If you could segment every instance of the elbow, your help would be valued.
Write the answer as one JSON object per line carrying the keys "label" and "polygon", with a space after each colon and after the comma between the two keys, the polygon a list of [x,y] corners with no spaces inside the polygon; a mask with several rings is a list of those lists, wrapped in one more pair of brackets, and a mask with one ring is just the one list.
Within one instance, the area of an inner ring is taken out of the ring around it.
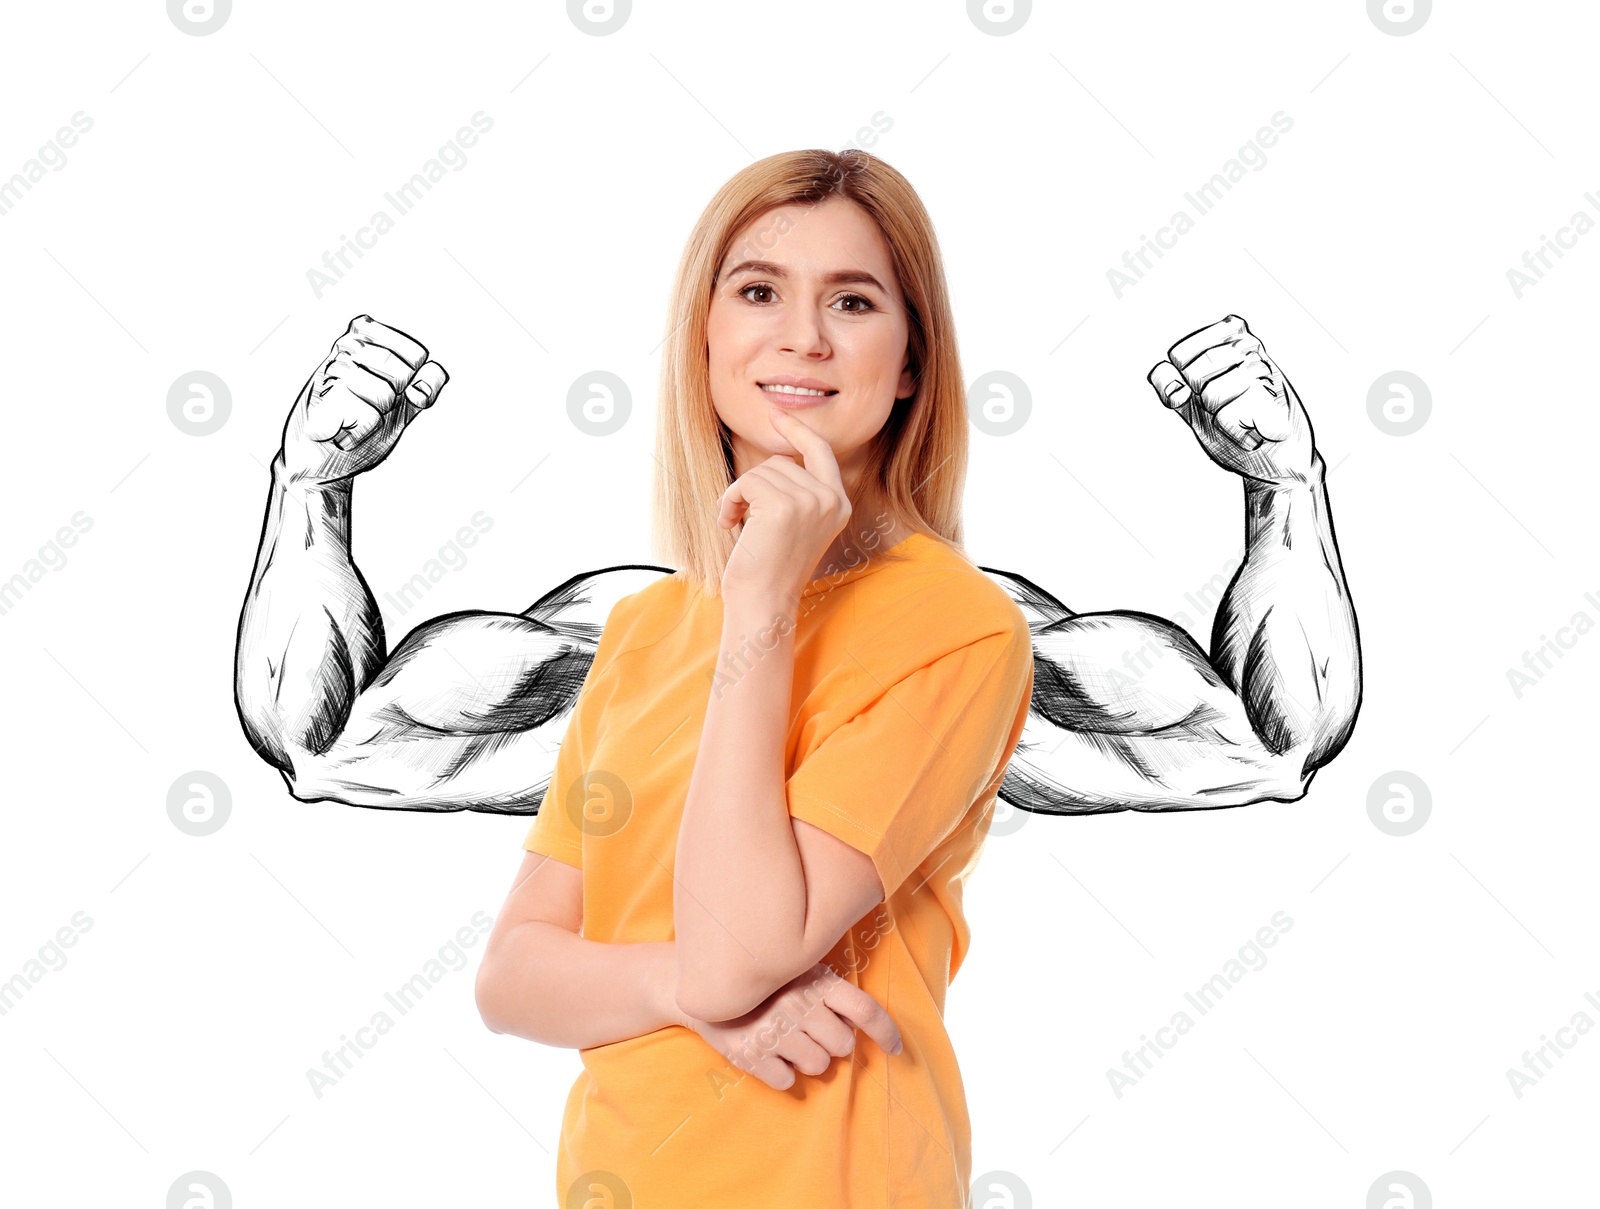
{"label": "elbow", "polygon": [[295,778],[285,774],[285,779],[289,794],[292,798],[303,803],[312,803],[329,800],[329,796],[323,789],[315,785],[307,779]]}
{"label": "elbow", "polygon": [[688,1017],[708,1023],[719,1023],[729,1021],[744,1015],[753,1008],[753,1004],[746,1006],[731,996],[713,994],[707,995],[699,991],[679,992],[675,998],[677,1009]]}
{"label": "elbow", "polygon": [[1324,727],[1291,746],[1273,759],[1264,771],[1265,792],[1262,797],[1267,800],[1297,801],[1305,797],[1317,770],[1333,759],[1345,746],[1353,730],[1355,710],[1333,715]]}
{"label": "elbow", "polygon": [[321,764],[317,756],[309,750],[302,749],[296,750],[292,749],[289,754],[289,767],[281,771],[290,796],[296,800],[309,803],[327,800],[331,796],[325,779],[321,774]]}
{"label": "elbow", "polygon": [[1134,809],[1152,812],[1208,809],[1245,806],[1268,801],[1293,802],[1305,797],[1314,771],[1306,764],[1303,752],[1295,751],[1276,755],[1257,754],[1247,762],[1242,776],[1239,763],[1232,760],[1221,764],[1209,763],[1186,778],[1163,782],[1163,793],[1147,801],[1132,803]]}
{"label": "elbow", "polygon": [[1310,771],[1296,771],[1286,774],[1279,780],[1265,800],[1293,802],[1303,799],[1307,795],[1314,772]]}
{"label": "elbow", "polygon": [[727,1021],[745,1015],[756,1007],[764,997],[751,987],[740,986],[727,979],[713,979],[702,977],[686,978],[680,965],[677,983],[674,991],[675,1001],[678,1010],[695,1019],[710,1023]]}
{"label": "elbow", "polygon": [[1303,747],[1282,753],[1263,769],[1255,800],[1291,802],[1303,799],[1309,788],[1314,772],[1307,759],[1307,752]]}
{"label": "elbow", "polygon": [[502,1034],[505,1030],[497,1027],[480,984],[475,997],[480,1019],[489,1033]]}
{"label": "elbow", "polygon": [[722,1022],[743,1016],[754,1010],[799,971],[782,972],[785,964],[782,953],[794,951],[795,945],[771,945],[744,929],[742,940],[733,941],[720,925],[705,934],[683,925],[684,915],[676,912],[674,1000],[679,1011],[704,1022]]}
{"label": "elbow", "polygon": [[699,1020],[710,1022],[724,1019],[717,1012],[717,1005],[708,1000],[704,1001],[694,992],[681,987],[675,991],[674,1002],[678,1010],[687,1016]]}
{"label": "elbow", "polygon": [[291,798],[304,803],[330,802],[346,805],[401,809],[421,808],[448,809],[437,796],[426,793],[417,785],[408,768],[386,760],[379,768],[370,758],[359,764],[331,753],[318,756],[308,752],[296,752],[290,769],[282,774]]}
{"label": "elbow", "polygon": [[480,965],[475,977],[474,990],[475,1005],[484,1025],[491,1033],[502,1034],[509,1030],[500,1026],[500,1017],[497,1007],[499,1000],[500,985],[494,969],[486,959]]}
{"label": "elbow", "polygon": [[[737,1014],[727,1010],[730,998],[725,980],[719,977],[715,962],[708,961],[703,946],[680,924],[675,930],[675,970],[672,994],[677,1010],[694,1019],[709,1022],[725,1020]],[[681,912],[674,915],[681,919]]]}
{"label": "elbow", "polygon": [[313,803],[330,802],[347,805],[368,804],[364,801],[359,803],[350,795],[341,793],[327,784],[308,779],[290,779],[286,777],[290,798],[303,803]]}

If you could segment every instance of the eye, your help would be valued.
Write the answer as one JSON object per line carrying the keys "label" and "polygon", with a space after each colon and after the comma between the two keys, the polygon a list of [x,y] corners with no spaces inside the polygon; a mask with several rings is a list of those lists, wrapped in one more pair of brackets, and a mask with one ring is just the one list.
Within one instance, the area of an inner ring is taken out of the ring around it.
{"label": "eye", "polygon": [[[877,309],[874,303],[862,296],[854,294],[848,294],[840,297],[839,302],[853,302],[860,305],[842,312],[848,314],[864,314]],[[774,293],[773,288],[763,283],[757,283],[744,287],[738,292],[738,296],[745,297],[752,291],[761,290],[770,294]],[[747,299],[755,305],[762,306],[768,304],[757,302],[753,299]]]}

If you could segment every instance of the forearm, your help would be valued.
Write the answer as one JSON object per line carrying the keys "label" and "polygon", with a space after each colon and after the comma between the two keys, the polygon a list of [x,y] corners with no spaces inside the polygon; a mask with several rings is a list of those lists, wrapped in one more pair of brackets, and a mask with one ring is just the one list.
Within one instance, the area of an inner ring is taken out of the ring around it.
{"label": "forearm", "polygon": [[674,873],[674,915],[678,962],[678,1002],[699,1019],[721,1018],[728,1003],[754,1007],[772,989],[767,985],[801,947],[806,921],[806,886],[784,791],[784,759],[793,669],[793,600],[744,598],[725,601],[717,676],[711,688],[697,756],[680,823]]}
{"label": "forearm", "polygon": [[1257,734],[1270,750],[1302,756],[1305,775],[1335,755],[1350,733],[1360,692],[1360,666],[1354,613],[1333,533],[1322,458],[1315,454],[1311,474],[1304,481],[1274,486],[1246,480],[1246,556],[1219,607],[1213,634],[1213,664],[1240,696]]}
{"label": "forearm", "polygon": [[235,673],[235,692],[241,720],[258,753],[287,773],[299,753],[321,751],[339,735],[353,699],[383,663],[384,635],[376,604],[350,557],[351,483],[319,485],[293,481],[286,473],[281,453],[273,462],[268,506],[261,541],[241,617]]}
{"label": "forearm", "polygon": [[476,978],[476,998],[481,1017],[490,1030],[561,1048],[584,1049],[617,1042],[674,1025],[690,1026],[675,1002],[676,963],[674,942],[608,943],[588,940],[554,923],[527,921],[511,929],[494,951],[487,953]]}

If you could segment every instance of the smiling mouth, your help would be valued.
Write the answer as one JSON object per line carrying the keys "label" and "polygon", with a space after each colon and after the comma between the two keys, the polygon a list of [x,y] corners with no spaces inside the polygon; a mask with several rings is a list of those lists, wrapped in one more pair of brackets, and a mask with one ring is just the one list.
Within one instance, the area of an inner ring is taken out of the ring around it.
{"label": "smiling mouth", "polygon": [[838,390],[818,390],[782,385],[758,384],[759,388],[770,395],[777,395],[789,397],[798,397],[821,398],[831,397],[837,394]]}

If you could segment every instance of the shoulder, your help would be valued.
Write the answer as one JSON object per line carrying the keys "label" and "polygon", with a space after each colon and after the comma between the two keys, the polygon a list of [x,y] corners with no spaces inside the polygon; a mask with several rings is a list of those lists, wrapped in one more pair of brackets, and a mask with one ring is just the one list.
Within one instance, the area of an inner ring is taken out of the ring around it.
{"label": "shoulder", "polygon": [[1004,586],[951,545],[936,537],[919,535],[914,552],[903,563],[893,564],[867,581],[877,580],[872,607],[889,624],[909,629],[932,647],[954,650],[987,639],[1003,636],[1031,650],[1031,633],[1027,616]]}
{"label": "shoulder", "polygon": [[644,587],[618,599],[606,619],[602,642],[609,660],[627,652],[654,645],[684,621],[693,607],[698,594],[681,574],[664,572]]}
{"label": "shoulder", "polygon": [[921,543],[911,575],[901,576],[907,595],[900,601],[898,623],[917,636],[925,668],[938,667],[947,692],[970,704],[993,701],[996,692],[1015,692],[1022,717],[1028,713],[1034,676],[1033,634],[1028,617],[1006,586],[959,550],[933,537]]}

